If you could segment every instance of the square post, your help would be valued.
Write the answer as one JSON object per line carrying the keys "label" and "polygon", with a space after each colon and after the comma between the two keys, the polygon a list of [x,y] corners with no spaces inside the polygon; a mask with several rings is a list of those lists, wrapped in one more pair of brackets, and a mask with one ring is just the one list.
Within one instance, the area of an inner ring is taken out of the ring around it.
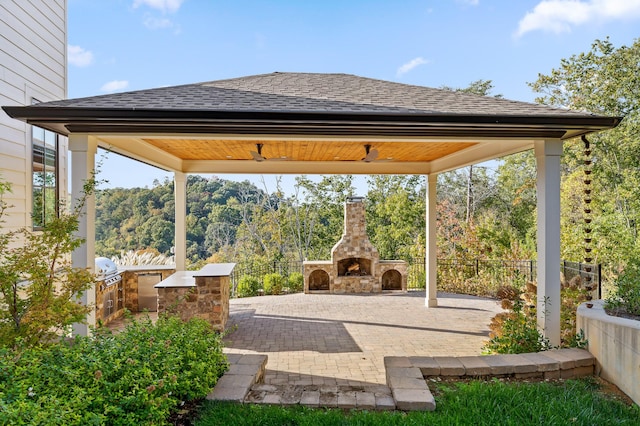
{"label": "square post", "polygon": [[425,306],[430,307],[437,307],[437,248],[436,225],[436,206],[437,184],[437,174],[430,174],[426,176],[426,260],[425,265],[426,287],[426,293]]}
{"label": "square post", "polygon": [[[69,136],[69,149],[71,153],[71,205],[74,209],[83,194],[84,184],[95,175],[95,158],[97,150],[97,143],[95,139],[87,135],[73,134]],[[76,236],[83,239],[84,243],[77,248],[72,254],[72,267],[77,268],[85,268],[94,273],[95,267],[95,193],[87,197],[79,219],[79,226]],[[90,334],[90,327],[95,326],[96,322],[95,308],[87,315],[86,324],[73,324],[73,334],[86,336]],[[91,288],[83,292],[81,296],[81,302],[85,305],[95,305],[95,282]]]}
{"label": "square post", "polygon": [[174,253],[177,272],[186,270],[186,174],[181,172],[175,172],[174,177],[175,216],[174,231]]}
{"label": "square post", "polygon": [[561,300],[560,265],[561,261],[560,256],[560,162],[563,144],[561,140],[535,141],[535,151],[537,166],[537,250],[538,254],[537,293],[537,315],[538,327],[553,346],[559,345],[561,327],[560,320]]}

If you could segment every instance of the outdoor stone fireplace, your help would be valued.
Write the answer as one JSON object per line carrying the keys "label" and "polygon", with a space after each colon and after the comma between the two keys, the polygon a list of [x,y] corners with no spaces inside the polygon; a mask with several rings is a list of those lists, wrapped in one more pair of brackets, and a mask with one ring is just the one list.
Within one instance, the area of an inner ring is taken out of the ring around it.
{"label": "outdoor stone fireplace", "polygon": [[377,293],[388,290],[406,291],[407,271],[407,265],[405,261],[397,260],[380,260],[378,251],[370,242],[366,233],[365,206],[363,197],[349,197],[345,203],[344,222],[344,229],[342,237],[332,249],[330,261],[304,261],[304,270],[305,293]]}

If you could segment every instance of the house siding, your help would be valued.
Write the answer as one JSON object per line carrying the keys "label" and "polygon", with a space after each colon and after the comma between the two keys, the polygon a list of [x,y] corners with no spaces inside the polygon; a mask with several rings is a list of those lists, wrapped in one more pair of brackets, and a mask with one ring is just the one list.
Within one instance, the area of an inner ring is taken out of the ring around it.
{"label": "house siding", "polygon": [[[34,99],[42,102],[63,99],[67,93],[67,28],[66,24],[67,0],[2,0],[0,4],[0,105],[30,105]],[[20,121],[12,119],[0,109],[0,178],[12,184],[12,192],[5,195],[5,200],[11,207],[6,213],[2,227],[8,230],[31,226],[31,131],[30,126]],[[61,136],[59,150],[59,187],[61,200],[67,200],[67,163],[68,151],[66,138]]]}

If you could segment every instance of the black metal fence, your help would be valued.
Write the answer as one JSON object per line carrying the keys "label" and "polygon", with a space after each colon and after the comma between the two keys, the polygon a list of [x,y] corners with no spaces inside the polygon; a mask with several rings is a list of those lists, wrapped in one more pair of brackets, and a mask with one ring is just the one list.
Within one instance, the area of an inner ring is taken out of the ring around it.
{"label": "black metal fence", "polygon": [[536,279],[536,272],[535,261],[531,260],[488,260],[476,259],[468,260],[446,259],[438,259],[438,275],[444,277],[450,277],[455,276],[463,280],[473,279],[481,277],[492,282],[497,287],[508,284],[513,285],[522,285]]}
{"label": "black metal fence", "polygon": [[[536,260],[484,260],[478,259],[470,260],[438,259],[438,275],[446,277],[456,276],[464,280],[479,278],[490,280],[494,286],[499,286],[504,284],[519,285],[536,280]],[[278,261],[267,263],[242,262],[238,263],[231,276],[233,295],[242,276],[249,276],[257,278],[262,286],[264,275],[271,273],[277,273],[281,275],[287,280],[290,274],[294,272],[303,273],[303,261]],[[567,282],[577,276],[582,277],[584,283],[593,283],[594,289],[593,298],[601,298],[601,266],[567,261],[563,261],[561,265],[561,271]],[[425,288],[425,260],[421,258],[408,259],[407,290],[420,290]]]}
{"label": "black metal fence", "polygon": [[290,274],[295,273],[293,272],[303,273],[303,262],[299,261],[275,261],[267,263],[247,262],[239,262],[234,269],[231,275],[232,292],[232,296],[235,297],[238,284],[243,276],[250,276],[257,279],[260,283],[261,288],[263,285],[263,280],[265,275],[273,273],[277,273],[283,276],[285,280],[288,280]]}

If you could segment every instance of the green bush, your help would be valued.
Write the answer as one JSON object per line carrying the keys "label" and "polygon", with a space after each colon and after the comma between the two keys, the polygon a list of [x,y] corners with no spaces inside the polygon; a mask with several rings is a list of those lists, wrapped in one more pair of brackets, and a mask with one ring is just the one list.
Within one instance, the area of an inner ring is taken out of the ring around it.
{"label": "green bush", "polygon": [[[512,354],[538,352],[551,349],[550,342],[542,334],[537,327],[536,317],[530,312],[526,312],[523,308],[522,301],[518,299],[513,302],[512,312],[499,314],[493,319],[492,327],[497,321],[499,326],[495,328],[491,338],[483,348],[486,353]],[[495,329],[499,327],[499,331]]]}
{"label": "green bush", "polygon": [[288,280],[288,286],[291,292],[299,292],[303,291],[304,287],[304,279],[303,274],[302,274],[298,272],[294,272],[289,275],[287,282]]}
{"label": "green bush", "polygon": [[640,316],[640,264],[633,263],[627,266],[614,282],[614,294],[607,298],[606,303],[606,308],[622,311],[627,314]]}
{"label": "green bush", "polygon": [[263,283],[264,289],[265,294],[269,294],[276,295],[281,293],[284,285],[284,277],[277,273],[265,274]]}
{"label": "green bush", "polygon": [[194,319],[186,323],[173,317],[159,319],[155,325],[148,319],[132,322],[118,335],[99,328],[94,338],[78,337],[71,341],[27,349],[20,353],[6,348],[0,350],[0,424],[77,425],[97,424],[126,425],[136,424],[147,425],[167,424],[167,417],[185,401],[202,398],[211,390],[228,365],[222,350],[221,338],[205,320]]}
{"label": "green bush", "polygon": [[243,275],[240,280],[237,287],[236,292],[237,297],[249,297],[256,296],[260,287],[260,283],[257,277],[247,275]]}

